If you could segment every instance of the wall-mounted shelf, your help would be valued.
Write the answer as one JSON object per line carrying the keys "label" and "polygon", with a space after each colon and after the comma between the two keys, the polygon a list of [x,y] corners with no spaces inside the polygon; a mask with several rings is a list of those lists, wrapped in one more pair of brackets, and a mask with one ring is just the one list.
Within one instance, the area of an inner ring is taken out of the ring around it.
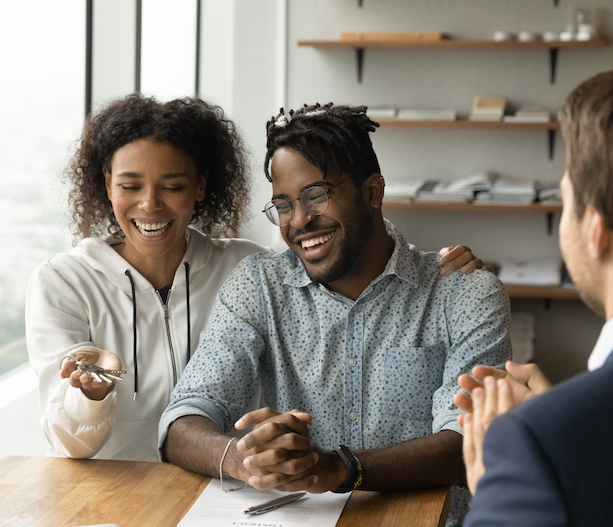
{"label": "wall-mounted shelf", "polygon": [[558,204],[542,204],[538,202],[527,205],[504,205],[494,204],[490,205],[482,204],[477,205],[471,202],[431,202],[409,201],[383,201],[383,207],[387,209],[430,210],[443,211],[447,212],[490,213],[546,213],[547,232],[550,236],[553,231],[553,218],[554,214],[562,212],[562,205]]}
{"label": "wall-mounted shelf", "polygon": [[579,300],[580,297],[576,289],[572,288],[554,287],[530,286],[525,286],[505,285],[506,290],[511,298],[535,298],[549,300],[553,299],[572,300]]}
{"label": "wall-mounted shelf", "polygon": [[453,129],[506,129],[511,130],[515,129],[530,130],[555,130],[559,129],[559,123],[556,119],[548,122],[515,122],[493,121],[472,121],[465,117],[460,117],[453,121],[436,121],[430,120],[422,121],[402,120],[390,118],[373,119],[380,124],[381,128],[431,128],[444,129],[448,128]]}
{"label": "wall-mounted shelf", "polygon": [[486,129],[509,130],[546,130],[548,137],[548,153],[549,159],[553,159],[556,132],[559,128],[559,123],[556,119],[545,123],[525,122],[483,121],[472,121],[465,117],[461,117],[453,121],[411,121],[388,118],[382,119],[374,119],[380,124],[381,128],[435,129]]}
{"label": "wall-mounted shelf", "polygon": [[354,39],[332,40],[300,40],[297,45],[325,49],[354,49],[357,55],[358,77],[358,82],[361,82],[362,78],[364,51],[368,49],[450,49],[547,49],[550,53],[550,82],[555,83],[558,50],[563,49],[590,49],[608,46],[608,40],[603,36],[585,41],[547,41],[537,40],[525,42],[514,40],[501,41],[487,40],[476,40],[447,38],[436,41],[383,41]]}
{"label": "wall-mounted shelf", "polygon": [[508,213],[561,213],[562,209],[562,205],[556,204],[545,204],[537,203],[526,205],[477,205],[470,202],[425,202],[415,201],[405,202],[383,201],[383,207],[390,209],[434,210],[457,212],[467,212]]}

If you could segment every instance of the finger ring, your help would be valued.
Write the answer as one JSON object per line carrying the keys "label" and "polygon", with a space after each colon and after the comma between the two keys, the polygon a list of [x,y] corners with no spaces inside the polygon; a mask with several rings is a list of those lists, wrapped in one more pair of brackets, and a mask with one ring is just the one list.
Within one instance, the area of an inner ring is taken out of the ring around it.
{"label": "finger ring", "polygon": [[69,358],[76,362],[74,363],[78,362],[78,359],[72,355],[68,354],[69,355],[66,355],[61,358],[59,366],[60,366],[60,370],[62,367],[63,361],[68,358]]}

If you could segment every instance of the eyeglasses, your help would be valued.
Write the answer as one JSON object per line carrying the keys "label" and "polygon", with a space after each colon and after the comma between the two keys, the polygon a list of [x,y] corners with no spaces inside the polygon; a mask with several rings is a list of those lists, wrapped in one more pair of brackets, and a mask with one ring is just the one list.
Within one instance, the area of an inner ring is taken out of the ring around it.
{"label": "eyeglasses", "polygon": [[292,200],[278,199],[274,199],[267,203],[263,211],[271,222],[277,226],[284,226],[290,223],[293,217],[294,208],[293,201],[300,201],[301,205],[308,215],[320,216],[327,211],[329,204],[329,192],[351,178],[351,175],[340,182],[327,189],[320,186],[314,186],[303,190],[298,198]]}

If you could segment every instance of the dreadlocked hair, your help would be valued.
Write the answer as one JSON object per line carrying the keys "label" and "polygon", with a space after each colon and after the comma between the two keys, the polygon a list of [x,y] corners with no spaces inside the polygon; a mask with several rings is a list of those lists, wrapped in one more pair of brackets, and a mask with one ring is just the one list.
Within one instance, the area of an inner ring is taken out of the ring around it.
{"label": "dreadlocked hair", "polygon": [[216,237],[235,235],[247,212],[250,192],[250,176],[246,151],[236,126],[225,115],[221,108],[196,98],[182,98],[163,103],[152,97],[134,94],[112,101],[98,113],[87,120],[75,153],[63,176],[69,186],[68,211],[72,220],[71,229],[76,242],[81,238],[104,235],[123,236],[106,193],[104,170],[110,173],[114,152],[133,141],[144,139],[168,144],[186,153],[195,161],[198,180],[206,182],[205,198],[195,203],[192,223],[206,234]]}
{"label": "dreadlocked hair", "polygon": [[267,151],[264,163],[265,174],[268,180],[272,181],[269,169],[271,160],[276,150],[282,147],[289,147],[297,151],[311,164],[320,170],[325,178],[330,164],[338,173],[351,175],[356,185],[361,183],[374,173],[380,173],[380,167],[370,139],[369,132],[374,132],[379,125],[366,116],[366,106],[336,106],[329,103],[325,105],[307,105],[295,111],[291,109],[287,115],[282,107],[278,116],[272,118],[266,125],[267,135]]}

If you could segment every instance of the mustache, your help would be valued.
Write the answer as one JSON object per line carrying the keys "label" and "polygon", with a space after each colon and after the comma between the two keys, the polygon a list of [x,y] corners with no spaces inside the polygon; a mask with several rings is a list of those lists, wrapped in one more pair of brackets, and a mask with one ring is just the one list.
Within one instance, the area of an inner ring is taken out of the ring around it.
{"label": "mustache", "polygon": [[336,222],[331,223],[327,225],[315,225],[316,219],[310,222],[302,229],[298,230],[291,234],[288,238],[291,243],[295,243],[295,240],[297,237],[315,233],[319,231],[328,229],[333,230],[340,226],[340,224]]}

